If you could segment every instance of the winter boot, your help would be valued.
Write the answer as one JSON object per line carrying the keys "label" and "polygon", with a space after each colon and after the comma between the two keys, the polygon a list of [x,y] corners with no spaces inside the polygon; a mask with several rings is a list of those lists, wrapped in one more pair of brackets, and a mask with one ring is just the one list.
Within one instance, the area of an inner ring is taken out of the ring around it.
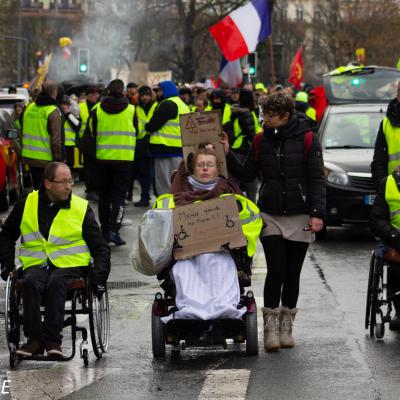
{"label": "winter boot", "polygon": [[297,308],[290,308],[282,306],[279,318],[280,323],[279,330],[279,336],[280,344],[281,348],[290,348],[294,347],[294,341],[292,335],[292,329],[295,316],[298,310]]}
{"label": "winter boot", "polygon": [[264,321],[264,347],[266,352],[272,352],[277,351],[281,348],[280,344],[279,335],[279,321],[280,309],[279,307],[272,309],[267,307],[263,307],[262,310]]}

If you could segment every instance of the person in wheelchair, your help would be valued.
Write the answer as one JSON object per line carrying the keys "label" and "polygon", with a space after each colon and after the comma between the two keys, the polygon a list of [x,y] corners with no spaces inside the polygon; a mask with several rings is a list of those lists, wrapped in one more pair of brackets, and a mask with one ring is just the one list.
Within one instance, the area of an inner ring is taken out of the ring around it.
{"label": "person in wheelchair", "polygon": [[[105,241],[88,202],[71,193],[73,181],[69,167],[61,162],[50,162],[44,170],[44,180],[40,189],[31,193],[25,198],[17,202],[4,224],[0,233],[0,254],[1,276],[4,281],[15,268],[15,244],[20,237],[19,259],[22,264],[23,274],[23,321],[24,333],[28,341],[15,352],[22,357],[43,354],[45,348],[49,356],[63,356],[61,345],[65,303],[69,286],[74,279],[87,277],[88,273],[94,294],[100,299],[106,288],[106,284],[110,269],[110,249]],[[40,309],[42,302],[45,307],[45,317],[42,325]],[[88,270],[92,256],[94,267]]]}
{"label": "person in wheelchair", "polygon": [[[379,186],[371,214],[371,231],[382,240],[378,246],[377,255],[389,262],[391,268],[388,268],[388,292],[389,296],[400,291],[400,166],[397,166],[391,175],[382,179]],[[400,330],[400,295],[396,295],[392,301],[395,311],[395,316],[391,320],[389,326],[391,330]]]}
{"label": "person in wheelchair", "polygon": [[[172,208],[192,203],[198,201],[213,199],[225,194],[231,194],[236,196],[240,211],[244,208],[249,210],[250,216],[246,222],[241,219],[243,230],[249,244],[244,250],[244,255],[237,251],[222,250],[216,253],[207,253],[194,256],[188,259],[176,261],[166,278],[171,278],[175,288],[175,303],[177,311],[161,319],[166,324],[171,318],[208,320],[220,318],[241,318],[246,311],[246,307],[238,309],[240,298],[240,290],[237,267],[234,260],[240,258],[250,260],[256,249],[256,242],[262,227],[262,222],[257,206],[249,200],[242,196],[240,190],[234,182],[221,176],[219,172],[219,162],[213,144],[200,144],[197,151],[188,158],[187,166],[188,172],[186,172],[184,161],[180,164],[179,168],[172,181],[170,194],[166,194],[157,198],[153,208]],[[250,264],[246,272],[250,275]],[[247,276],[245,271],[241,271],[243,276]]]}

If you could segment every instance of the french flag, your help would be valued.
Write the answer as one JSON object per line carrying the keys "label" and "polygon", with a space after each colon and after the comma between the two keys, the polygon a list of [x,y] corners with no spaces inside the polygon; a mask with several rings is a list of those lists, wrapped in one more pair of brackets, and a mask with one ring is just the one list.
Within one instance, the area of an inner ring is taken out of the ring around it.
{"label": "french flag", "polygon": [[236,61],[228,62],[223,56],[222,59],[219,74],[219,78],[215,85],[216,89],[221,86],[222,81],[231,87],[237,87],[241,85],[243,80],[243,74],[241,65],[239,59],[235,60]]}
{"label": "french flag", "polygon": [[233,61],[244,56],[249,53],[255,51],[257,44],[265,39],[271,34],[271,30],[269,10],[269,0],[252,0],[252,1],[235,10],[216,24],[210,28],[210,32],[218,44],[224,56],[227,61]]}

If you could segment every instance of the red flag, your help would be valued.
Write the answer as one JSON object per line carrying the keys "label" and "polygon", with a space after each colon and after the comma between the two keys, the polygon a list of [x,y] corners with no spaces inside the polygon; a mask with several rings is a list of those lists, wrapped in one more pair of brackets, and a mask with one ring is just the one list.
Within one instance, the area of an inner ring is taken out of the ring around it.
{"label": "red flag", "polygon": [[301,84],[303,77],[303,64],[302,49],[301,46],[295,55],[292,61],[290,69],[290,74],[288,80],[291,84],[292,82],[296,89],[301,89]]}

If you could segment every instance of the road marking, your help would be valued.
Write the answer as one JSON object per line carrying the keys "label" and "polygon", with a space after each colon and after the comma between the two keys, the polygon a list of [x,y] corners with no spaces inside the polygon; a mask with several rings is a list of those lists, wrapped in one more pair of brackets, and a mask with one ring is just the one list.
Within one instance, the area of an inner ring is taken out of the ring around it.
{"label": "road marking", "polygon": [[55,367],[46,369],[32,370],[7,371],[8,378],[11,382],[11,400],[55,400],[60,399],[113,373],[121,371],[117,368],[69,368],[65,366],[57,365]]}
{"label": "road marking", "polygon": [[209,372],[207,375],[202,389],[199,395],[198,400],[239,400],[245,399],[246,393],[251,371],[247,369],[220,369]]}

